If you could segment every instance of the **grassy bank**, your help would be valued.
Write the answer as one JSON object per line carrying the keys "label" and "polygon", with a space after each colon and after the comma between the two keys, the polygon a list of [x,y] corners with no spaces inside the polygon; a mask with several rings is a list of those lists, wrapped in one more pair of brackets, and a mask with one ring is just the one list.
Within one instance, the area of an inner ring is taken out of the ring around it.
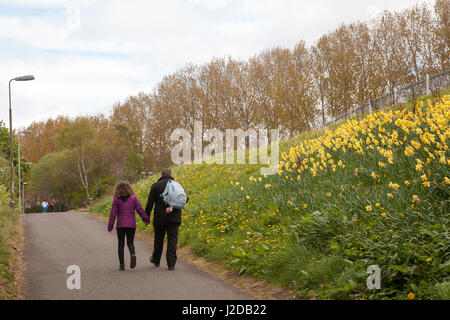
{"label": "grassy bank", "polygon": [[13,210],[4,206],[8,204],[8,197],[2,197],[0,211],[0,300],[5,299],[19,299],[19,290],[15,275],[17,270],[14,270],[14,266],[19,258],[19,253],[15,248],[20,225],[19,226],[20,212],[17,210]]}
{"label": "grassy bank", "polygon": [[[263,278],[291,289],[301,298],[342,299],[449,299],[450,243],[449,237],[450,185],[450,154],[448,150],[450,109],[450,96],[445,96],[441,101],[421,100],[418,113],[412,114],[408,108],[385,109],[360,120],[349,121],[334,130],[306,133],[294,139],[281,143],[282,158],[277,175],[261,176],[258,165],[187,165],[173,168],[174,176],[185,186],[191,201],[184,213],[179,244],[190,246],[195,253],[224,264],[232,270]],[[377,265],[381,270],[381,290],[367,290],[367,267]],[[154,176],[135,185],[137,195],[145,205],[149,187],[158,177]],[[91,210],[109,215],[111,198],[106,198]]]}

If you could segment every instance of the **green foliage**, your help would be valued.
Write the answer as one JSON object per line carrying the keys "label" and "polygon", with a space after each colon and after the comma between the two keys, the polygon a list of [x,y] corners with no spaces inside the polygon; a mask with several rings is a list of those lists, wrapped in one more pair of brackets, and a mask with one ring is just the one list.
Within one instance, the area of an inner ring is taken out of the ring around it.
{"label": "green foliage", "polygon": [[434,288],[434,294],[433,298],[435,299],[444,300],[450,300],[450,282],[448,281],[445,282],[436,284]]}
{"label": "green foliage", "polygon": [[[10,164],[9,160],[10,150],[10,140],[9,129],[5,125],[4,121],[0,121],[0,183],[7,186],[7,190],[10,190]],[[15,135],[13,133],[13,142],[14,164],[14,169],[15,181],[18,181],[18,145],[17,140]],[[22,178],[27,182],[27,174],[30,168],[26,165],[27,159],[23,157],[23,152],[21,155],[21,170]],[[17,188],[16,192],[18,192],[18,186],[16,182],[15,187]]]}
{"label": "green foliage", "polygon": [[[9,186],[10,184],[10,162],[2,157],[0,157],[0,184],[4,186]],[[7,188],[8,191],[11,188]]]}
{"label": "green foliage", "polygon": [[103,177],[105,178],[100,178],[92,188],[91,191],[91,196],[95,199],[99,198],[105,194],[106,192],[111,190],[113,185],[115,181],[114,178],[110,177]]}
{"label": "green foliage", "polygon": [[40,159],[39,163],[33,166],[31,178],[31,190],[41,199],[55,199],[59,209],[65,210],[85,205],[90,197],[97,198],[103,195],[106,191],[110,189],[115,180],[109,171],[111,148],[100,144],[97,140],[93,139],[95,132],[88,119],[83,118],[65,124],[57,138],[59,142],[60,151],[48,154]]}
{"label": "green foliage", "polygon": [[80,200],[81,196],[76,196],[77,200],[72,199],[72,195],[84,194],[79,182],[79,178],[77,172],[72,170],[74,159],[73,151],[67,149],[56,153],[52,153],[45,156],[38,163],[33,166],[31,178],[31,188],[35,193],[40,194],[48,201],[52,198],[55,198],[57,203],[62,204],[64,203],[68,207],[79,205],[81,204]]}
{"label": "green foliage", "polygon": [[126,164],[126,177],[125,175],[126,180],[133,182],[137,181],[141,175],[142,171],[143,173],[144,167],[142,161],[139,157],[137,153],[135,151],[129,150],[131,151],[128,151],[125,164]]}
{"label": "green foliage", "polygon": [[83,118],[70,123],[65,124],[61,132],[57,137],[61,149],[73,149],[78,148],[85,144],[92,138],[94,134],[94,130],[91,125],[88,119]]}
{"label": "green foliage", "polygon": [[10,129],[6,128],[4,121],[0,121],[0,149],[2,153],[3,153],[5,157],[9,157],[10,153],[10,139],[9,130]]}

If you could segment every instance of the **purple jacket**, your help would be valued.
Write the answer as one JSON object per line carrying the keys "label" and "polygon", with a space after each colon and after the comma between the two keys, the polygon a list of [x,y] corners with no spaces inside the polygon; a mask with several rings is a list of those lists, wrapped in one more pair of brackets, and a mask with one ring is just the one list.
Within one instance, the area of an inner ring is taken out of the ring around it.
{"label": "purple jacket", "polygon": [[125,227],[136,228],[135,210],[138,212],[144,222],[149,223],[150,221],[149,217],[145,212],[141,204],[138,199],[135,195],[132,195],[127,198],[114,198],[111,209],[109,219],[108,227],[108,231],[112,231],[117,215],[117,221],[116,228]]}

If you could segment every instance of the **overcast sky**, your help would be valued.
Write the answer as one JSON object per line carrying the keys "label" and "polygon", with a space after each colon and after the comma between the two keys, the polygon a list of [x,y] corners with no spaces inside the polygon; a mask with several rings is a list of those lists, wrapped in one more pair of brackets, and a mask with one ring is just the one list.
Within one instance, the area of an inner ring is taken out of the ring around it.
{"label": "overcast sky", "polygon": [[189,63],[201,64],[209,61],[214,57],[231,56],[238,59],[245,59],[266,49],[276,46],[292,48],[299,40],[305,40],[310,46],[323,34],[334,29],[340,24],[369,19],[384,9],[393,11],[409,7],[423,0],[249,0],[14,0],[0,0],[0,118],[8,127],[8,80],[17,76],[33,73],[37,80],[26,82],[12,82],[13,124],[15,128],[62,114],[71,116],[101,113],[109,115],[113,104],[141,91],[150,92],[162,78]]}

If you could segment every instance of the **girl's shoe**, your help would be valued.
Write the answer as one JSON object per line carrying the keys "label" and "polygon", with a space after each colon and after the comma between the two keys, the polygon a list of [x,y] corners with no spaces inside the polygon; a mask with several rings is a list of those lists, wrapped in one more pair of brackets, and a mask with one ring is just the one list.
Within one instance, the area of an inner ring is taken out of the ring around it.
{"label": "girl's shoe", "polygon": [[121,264],[119,268],[119,271],[125,271],[125,265],[123,264]]}
{"label": "girl's shoe", "polygon": [[131,269],[135,268],[136,264],[136,255],[131,255],[130,260],[130,267]]}

